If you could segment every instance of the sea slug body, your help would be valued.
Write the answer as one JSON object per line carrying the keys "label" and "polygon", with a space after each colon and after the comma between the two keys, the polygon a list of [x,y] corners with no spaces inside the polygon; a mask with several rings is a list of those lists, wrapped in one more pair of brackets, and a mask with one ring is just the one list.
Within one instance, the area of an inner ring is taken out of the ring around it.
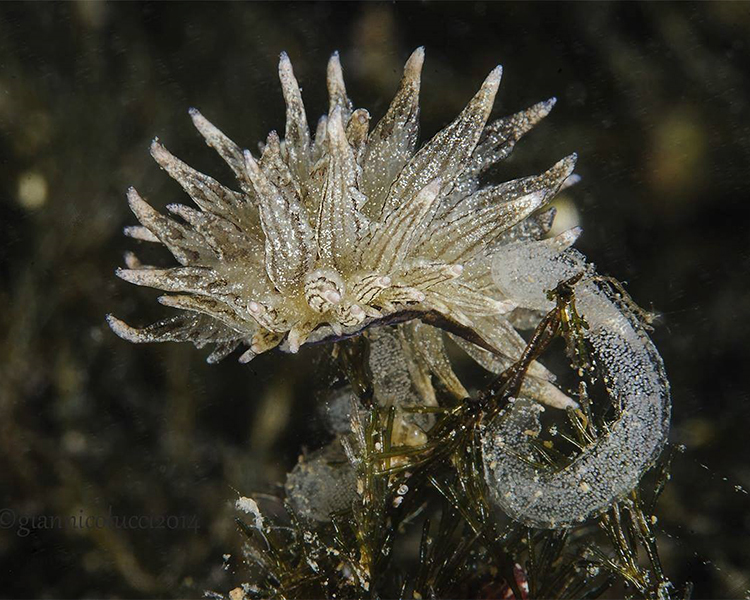
{"label": "sea slug body", "polygon": [[[579,232],[577,228],[545,241],[555,215],[548,203],[574,179],[575,153],[561,159],[542,174],[486,186],[486,170],[509,156],[520,139],[552,110],[554,97],[505,118],[489,120],[503,70],[495,67],[458,117],[419,148],[417,144],[423,48],[417,48],[407,60],[399,88],[386,113],[371,130],[369,111],[354,106],[347,95],[338,54],[332,56],[327,66],[328,110],[312,133],[291,61],[282,53],[278,69],[286,110],[284,138],[272,130],[256,155],[235,143],[194,108],[189,111],[195,128],[236,174],[234,189],[184,164],[157,139],[151,145],[152,156],[196,205],[168,204],[169,217],[158,212],[132,187],[127,201],[141,225],[126,227],[126,234],[142,242],[163,244],[180,265],[166,268],[144,265],[130,252],[117,275],[126,281],[166,292],[158,301],[178,312],[146,327],[134,328],[110,314],[107,319],[115,334],[133,343],[188,341],[199,347],[214,345],[207,361],[216,363],[242,346],[242,363],[275,348],[295,354],[306,344],[343,340],[373,327],[399,326],[372,335],[375,362],[389,373],[377,350],[410,347],[415,361],[399,365],[400,374],[378,393],[394,405],[414,392],[433,404],[432,376],[459,399],[467,393],[451,369],[438,326],[449,333],[479,364],[497,373],[517,361],[527,344],[517,330],[551,305],[544,292],[584,270],[585,276],[575,287],[578,308],[591,327],[586,334],[621,411],[607,432],[558,473],[533,467],[522,458],[530,453],[527,432],[539,430],[539,404],[572,409],[578,405],[554,384],[555,376],[537,361],[531,363],[513,408],[483,431],[485,474],[498,504],[512,517],[538,527],[566,527],[601,511],[632,488],[664,446],[669,426],[670,396],[661,358],[638,321],[619,300],[597,284],[583,257],[570,249]],[[419,443],[424,420],[404,419],[403,442]]]}
{"label": "sea slug body", "polygon": [[[340,340],[373,327],[417,319],[466,336],[505,363],[516,360],[525,343],[509,320],[516,306],[491,283],[490,260],[510,240],[543,235],[550,228],[555,211],[548,204],[573,176],[576,154],[561,159],[544,173],[486,186],[482,178],[487,169],[511,154],[517,142],[551,111],[555,99],[540,102],[511,116],[489,120],[503,70],[495,67],[458,117],[421,146],[417,146],[423,48],[417,48],[407,60],[397,93],[382,119],[371,129],[369,111],[354,106],[347,95],[338,53],[332,56],[327,66],[328,110],[311,132],[300,88],[287,55],[281,54],[278,70],[287,113],[283,138],[273,130],[256,155],[232,141],[196,109],[189,110],[195,128],[229,166],[237,179],[234,189],[186,165],[156,139],[150,148],[154,160],[179,184],[197,207],[168,203],[169,217],[158,212],[132,187],[127,200],[140,225],[125,227],[126,234],[144,243],[160,243],[169,250],[180,265],[167,268],[144,265],[131,253],[117,276],[131,283],[164,291],[158,302],[178,311],[175,315],[138,329],[111,315],[106,318],[116,334],[131,342],[191,341],[198,347],[215,346],[207,361],[216,362],[243,346],[242,363],[275,348],[295,354],[303,345]],[[573,402],[553,385],[554,376],[536,361],[529,370],[527,395],[540,402],[563,408]],[[440,346],[424,328],[418,337]]]}

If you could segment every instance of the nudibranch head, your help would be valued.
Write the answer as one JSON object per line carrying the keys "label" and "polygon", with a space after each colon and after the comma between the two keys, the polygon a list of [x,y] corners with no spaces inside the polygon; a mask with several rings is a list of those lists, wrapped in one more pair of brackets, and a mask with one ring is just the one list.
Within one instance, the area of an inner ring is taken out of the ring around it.
{"label": "nudibranch head", "polygon": [[[243,363],[276,346],[293,353],[306,343],[355,335],[369,326],[431,315],[481,334],[481,319],[502,319],[516,306],[492,281],[490,261],[508,241],[540,235],[551,223],[550,209],[544,208],[572,174],[576,155],[563,159],[541,175],[483,187],[478,180],[488,167],[509,155],[517,141],[552,109],[554,98],[509,117],[487,123],[501,78],[501,67],[494,69],[459,116],[417,151],[420,80],[425,51],[419,47],[408,59],[398,91],[383,118],[370,131],[370,113],[354,108],[347,95],[337,53],[329,60],[327,74],[329,109],[311,133],[298,84],[286,53],[280,56],[279,73],[286,109],[284,138],[271,131],[257,156],[237,145],[195,109],[189,111],[196,129],[233,170],[238,182],[234,190],[184,164],[155,139],[150,149],[154,159],[190,196],[197,208],[176,204],[166,206],[171,216],[160,214],[132,187],[128,193],[129,206],[142,225],[125,228],[128,236],[165,245],[180,265],[166,269],[142,265],[131,253],[126,259],[127,267],[116,274],[129,282],[164,290],[160,303],[180,310],[177,315],[138,330],[109,315],[109,324],[118,335],[133,342],[190,341],[199,347],[215,343],[209,362],[218,361],[244,343]],[[507,330],[492,343],[494,351],[512,356],[520,342],[510,324]]]}

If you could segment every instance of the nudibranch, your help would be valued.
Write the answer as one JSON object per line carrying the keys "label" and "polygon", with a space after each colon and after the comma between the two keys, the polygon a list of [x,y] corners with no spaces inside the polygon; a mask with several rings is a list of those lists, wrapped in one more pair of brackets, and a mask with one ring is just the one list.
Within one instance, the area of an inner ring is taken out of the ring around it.
{"label": "nudibranch", "polygon": [[[492,282],[491,261],[510,240],[537,238],[549,230],[555,212],[547,204],[573,177],[576,155],[565,157],[544,173],[493,185],[480,185],[480,177],[491,166],[509,155],[520,138],[549,113],[555,102],[554,97],[508,117],[488,122],[501,77],[501,67],[495,68],[457,118],[418,149],[419,98],[424,51],[419,47],[407,60],[399,88],[386,113],[371,130],[369,111],[354,107],[348,98],[338,54],[332,56],[327,67],[328,109],[311,134],[299,86],[286,53],[280,56],[279,74],[287,111],[283,139],[272,130],[257,157],[231,140],[196,110],[189,110],[196,129],[233,170],[237,185],[231,188],[181,162],[157,139],[151,145],[152,158],[181,186],[197,207],[169,203],[170,217],[159,213],[132,187],[127,200],[140,225],[126,227],[125,233],[135,239],[164,244],[180,265],[166,268],[144,265],[131,253],[117,275],[126,281],[168,292],[158,301],[179,311],[176,315],[137,329],[109,314],[108,322],[117,335],[132,342],[190,341],[199,347],[214,343],[208,362],[217,362],[244,344],[241,363],[276,347],[295,354],[303,344],[352,336],[371,326],[418,319],[458,333],[477,359],[507,365],[516,359],[526,344],[513,325],[516,305]],[[551,383],[555,377],[539,363],[533,363],[524,387],[529,397],[562,408],[575,403]],[[561,247],[572,245],[578,232],[574,229],[552,240]]]}

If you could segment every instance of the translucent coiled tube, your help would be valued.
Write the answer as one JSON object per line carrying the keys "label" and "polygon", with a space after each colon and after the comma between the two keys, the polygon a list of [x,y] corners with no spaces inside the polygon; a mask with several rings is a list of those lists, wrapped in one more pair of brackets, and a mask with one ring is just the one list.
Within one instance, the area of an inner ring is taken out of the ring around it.
{"label": "translucent coiled tube", "polygon": [[540,431],[540,405],[524,399],[517,399],[506,412],[487,425],[481,437],[485,477],[495,501],[511,518],[536,528],[559,528],[570,527],[604,511],[636,486],[642,475],[660,454],[668,436],[671,408],[669,386],[660,356],[635,315],[611,292],[592,279],[593,271],[580,254],[572,250],[562,251],[545,242],[519,244],[508,247],[494,265],[493,274],[496,283],[504,293],[524,307],[548,311],[554,306],[544,292],[582,271],[587,274],[575,287],[576,307],[590,327],[584,333],[602,372],[609,393],[619,410],[619,416],[596,441],[587,447],[566,467],[560,470],[536,467],[528,461],[534,457],[530,438]]}

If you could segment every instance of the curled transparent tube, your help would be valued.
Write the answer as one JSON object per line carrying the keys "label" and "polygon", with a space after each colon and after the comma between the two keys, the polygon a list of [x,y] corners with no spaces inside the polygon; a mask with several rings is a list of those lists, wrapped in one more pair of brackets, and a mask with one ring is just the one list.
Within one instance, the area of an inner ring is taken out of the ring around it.
{"label": "curled transparent tube", "polygon": [[661,452],[668,436],[671,411],[669,385],[660,356],[635,315],[610,291],[593,280],[593,270],[579,253],[572,250],[560,251],[543,242],[510,245],[493,266],[493,278],[502,291],[525,307],[548,311],[553,305],[543,292],[583,271],[587,274],[575,287],[576,307],[589,326],[585,336],[599,365],[611,397],[619,408],[619,416],[595,442],[584,448],[571,464],[560,470],[535,466],[528,461],[534,456],[529,438],[541,430],[539,417],[542,407],[528,400],[519,399],[503,414],[487,425],[481,437],[485,477],[494,500],[507,515],[529,526],[540,528],[563,528],[572,526],[602,512],[633,489]]}

